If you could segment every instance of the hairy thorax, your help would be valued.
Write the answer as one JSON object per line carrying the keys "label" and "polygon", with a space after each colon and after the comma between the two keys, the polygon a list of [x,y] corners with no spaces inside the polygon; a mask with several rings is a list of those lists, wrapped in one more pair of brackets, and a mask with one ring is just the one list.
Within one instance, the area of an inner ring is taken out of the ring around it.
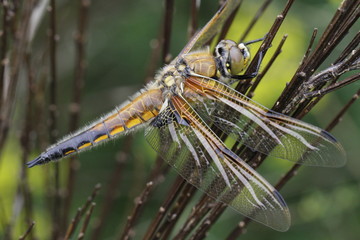
{"label": "hairy thorax", "polygon": [[187,54],[182,56],[168,65],[161,69],[155,78],[155,84],[163,89],[163,95],[164,99],[169,99],[173,94],[182,95],[184,91],[184,83],[185,79],[191,75],[194,75],[212,78],[216,76],[217,70],[215,61],[214,56],[210,52],[208,48],[197,51]]}

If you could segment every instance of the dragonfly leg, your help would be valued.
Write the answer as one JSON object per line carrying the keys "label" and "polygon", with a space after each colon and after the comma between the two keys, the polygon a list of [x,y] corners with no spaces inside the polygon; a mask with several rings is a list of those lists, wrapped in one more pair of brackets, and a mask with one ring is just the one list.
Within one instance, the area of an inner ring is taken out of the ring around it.
{"label": "dragonfly leg", "polygon": [[250,79],[256,77],[258,75],[261,63],[263,59],[263,52],[266,50],[263,50],[259,52],[259,55],[256,67],[254,72],[250,73],[251,74],[237,75],[233,75],[230,77],[234,79],[234,80],[230,82],[230,85],[235,82],[235,81],[240,80]]}

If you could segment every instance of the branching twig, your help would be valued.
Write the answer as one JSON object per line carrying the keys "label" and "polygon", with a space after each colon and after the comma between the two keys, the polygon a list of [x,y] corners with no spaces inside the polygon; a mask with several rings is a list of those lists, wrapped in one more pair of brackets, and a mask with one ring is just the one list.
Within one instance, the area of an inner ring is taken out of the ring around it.
{"label": "branching twig", "polygon": [[134,237],[133,227],[135,223],[139,216],[140,209],[143,207],[145,202],[147,201],[149,193],[153,187],[154,186],[153,182],[147,182],[146,186],[140,196],[135,199],[135,206],[132,212],[128,217],[127,222],[120,238],[118,239],[130,239]]}
{"label": "branching twig", "polygon": [[212,208],[211,212],[208,215],[202,222],[198,228],[197,228],[195,233],[194,234],[190,239],[191,240],[196,240],[205,239],[206,237],[207,232],[211,227],[214,224],[224,211],[226,209],[227,205],[222,203],[218,203],[220,204],[216,204],[216,206]]}
{"label": "branching twig", "polygon": [[156,232],[156,230],[160,224],[162,220],[166,215],[167,211],[169,210],[171,205],[175,202],[177,196],[181,191],[185,184],[185,182],[182,178],[181,176],[178,176],[170,191],[155,217],[153,219],[144,237],[144,240],[153,239],[154,236]]}
{"label": "branching twig", "polygon": [[360,74],[356,74],[343,80],[341,82],[337,82],[333,84],[328,87],[324,88],[320,90],[314,91],[316,92],[305,93],[305,97],[316,97],[324,95],[333,91],[339,89],[356,81],[360,80]]}
{"label": "branching twig", "polygon": [[181,194],[178,194],[176,202],[173,203],[171,208],[162,224],[158,229],[156,235],[155,233],[156,238],[154,239],[168,239],[170,235],[172,230],[179,218],[180,218],[181,214],[193,196],[196,190],[196,188],[187,182],[186,184],[180,193]]}
{"label": "branching twig", "polygon": [[[326,131],[330,131],[340,122],[342,117],[345,113],[356,100],[359,99],[360,92],[360,88],[353,96],[349,101],[339,112],[329,124],[326,128]],[[275,186],[276,189],[279,190],[283,188],[285,184],[289,182],[289,180],[293,178],[297,174],[297,170],[302,166],[298,164],[294,164],[290,170],[279,180]],[[245,219],[239,224],[235,227],[226,239],[229,240],[237,239],[245,230],[247,225],[251,222],[251,219],[247,218],[243,218]]]}
{"label": "branching twig", "polygon": [[84,238],[85,234],[86,231],[92,214],[93,212],[94,207],[95,209],[96,203],[92,202],[89,210],[87,211],[84,222],[81,229],[79,234],[78,236],[78,240],[80,240]]}
{"label": "branching twig", "polygon": [[178,240],[185,239],[201,220],[205,215],[207,215],[214,205],[213,199],[208,196],[207,194],[203,194],[201,199],[198,202],[193,208],[192,211],[188,217],[180,230],[179,230],[177,235],[175,235],[174,240]]}
{"label": "branching twig", "polygon": [[287,35],[284,35],[281,41],[278,46],[273,55],[267,64],[261,72],[256,76],[255,80],[252,84],[251,89],[250,87],[249,91],[246,96],[252,98],[254,94],[254,92],[260,82],[264,76],[268,71],[271,67],[273,63],[274,63],[276,59],[282,51],[282,47],[284,44],[287,38]]}
{"label": "branching twig", "polygon": [[[289,114],[299,102],[302,99],[303,95],[299,93],[303,87],[303,83],[307,81],[334,49],[343,38],[356,21],[360,15],[359,1],[345,0],[341,4],[319,41],[314,50],[299,67],[289,84],[286,87],[282,94],[277,101],[272,110]],[[305,108],[311,99],[303,103],[302,108]],[[297,112],[301,112],[300,108]]]}
{"label": "branching twig", "polygon": [[75,216],[72,220],[70,225],[68,226],[65,237],[64,238],[65,240],[70,239],[77,227],[82,217],[91,204],[93,209],[94,206],[93,201],[101,187],[100,183],[99,185],[98,183],[94,188],[93,192],[92,193],[88,198],[86,202],[82,207],[78,208],[77,212]]}
{"label": "branching twig", "polygon": [[[277,16],[272,26],[266,36],[260,48],[249,65],[244,74],[247,75],[253,73],[256,68],[256,67],[261,53],[263,58],[264,57],[266,53],[268,48],[271,46],[272,42],[276,35],[278,31],[289,11],[294,1],[295,0],[288,0],[288,1],[283,10],[282,13]],[[234,88],[237,90],[242,93],[245,93],[251,86],[251,79],[240,82],[239,82],[239,84]]]}

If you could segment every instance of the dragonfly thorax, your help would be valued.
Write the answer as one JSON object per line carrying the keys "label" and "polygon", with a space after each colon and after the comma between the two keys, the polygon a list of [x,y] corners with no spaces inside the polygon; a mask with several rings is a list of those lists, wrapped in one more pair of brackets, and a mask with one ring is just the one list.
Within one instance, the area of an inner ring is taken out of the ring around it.
{"label": "dragonfly thorax", "polygon": [[182,75],[177,69],[174,64],[168,64],[170,65],[166,65],[156,76],[155,79],[158,85],[162,87],[163,94],[163,98],[166,99],[170,98],[172,95],[177,94],[181,95],[183,91],[183,85],[184,79]]}

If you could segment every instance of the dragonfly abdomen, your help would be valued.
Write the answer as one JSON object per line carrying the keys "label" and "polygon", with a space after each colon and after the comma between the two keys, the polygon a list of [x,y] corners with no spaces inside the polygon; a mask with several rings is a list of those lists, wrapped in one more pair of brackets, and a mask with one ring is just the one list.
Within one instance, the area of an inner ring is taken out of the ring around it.
{"label": "dragonfly abdomen", "polygon": [[103,117],[96,121],[88,127],[86,127],[76,133],[69,136],[50,147],[37,158],[26,164],[31,167],[53,161],[90,148],[104,141],[117,137],[143,125],[158,115],[159,110],[163,104],[162,97],[162,93],[161,89],[151,89],[141,92],[132,100],[122,105]]}

